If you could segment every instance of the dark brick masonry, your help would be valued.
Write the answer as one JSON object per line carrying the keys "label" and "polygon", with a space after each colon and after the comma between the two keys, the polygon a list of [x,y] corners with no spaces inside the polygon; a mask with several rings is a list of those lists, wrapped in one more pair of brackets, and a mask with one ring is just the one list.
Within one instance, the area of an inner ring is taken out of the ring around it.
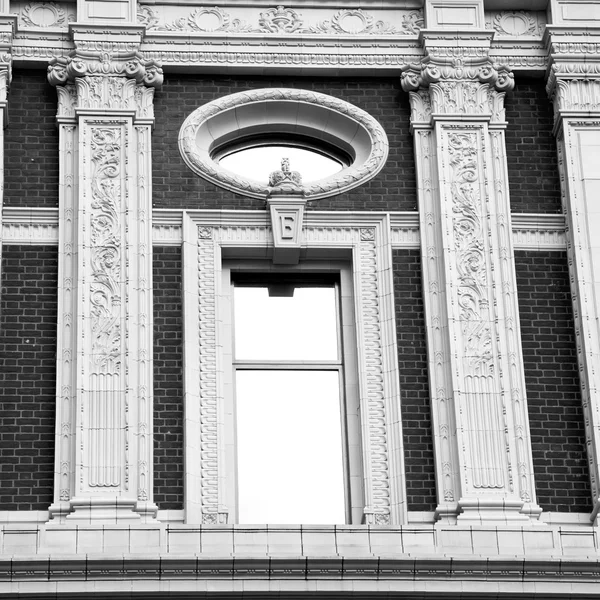
{"label": "dark brick masonry", "polygon": [[536,487],[539,505],[546,511],[581,512],[591,511],[591,497],[578,373],[573,316],[569,287],[568,267],[566,253],[561,251],[529,252],[519,251],[515,253],[522,339]]}
{"label": "dark brick masonry", "polygon": [[59,133],[56,125],[57,95],[56,90],[48,84],[45,70],[15,70],[9,90],[8,103],[9,122],[5,132],[5,173],[4,206],[58,207],[59,145]]}
{"label": "dark brick masonry", "polygon": [[552,133],[553,121],[553,112],[551,104],[546,93],[543,79],[533,79],[521,78],[516,80],[515,90],[507,94],[505,99],[507,127],[506,134],[507,157],[511,208],[513,212],[561,213],[560,181],[558,174],[556,140]]}
{"label": "dark brick masonry", "polygon": [[4,246],[2,265],[2,280],[0,324],[0,510],[47,510],[53,500],[55,425],[55,397],[57,294],[57,248],[49,246],[11,246]]}
{"label": "dark brick masonry", "polygon": [[183,439],[183,351],[182,328],[181,261],[181,249],[177,247],[154,247],[154,458],[154,495],[155,501],[161,509],[183,509],[184,446]]}
{"label": "dark brick masonry", "polygon": [[318,78],[289,77],[244,79],[193,75],[168,75],[162,88],[155,93],[156,128],[153,133],[153,186],[154,206],[160,208],[233,209],[265,209],[264,201],[242,197],[221,189],[195,175],[184,163],[178,148],[178,134],[183,121],[199,106],[232,93],[267,87],[280,87],[299,88],[321,92],[349,102],[363,109],[376,118],[386,131],[390,146],[389,158],[382,172],[371,181],[345,194],[316,202],[310,207],[319,210],[417,210],[413,144],[409,128],[410,114],[408,95],[401,90],[399,78],[382,79]]}
{"label": "dark brick masonry", "polygon": [[393,254],[394,287],[401,396],[401,403],[404,443],[408,510],[433,511],[436,506],[436,491],[427,362],[426,334],[423,303],[420,250],[394,249]]}

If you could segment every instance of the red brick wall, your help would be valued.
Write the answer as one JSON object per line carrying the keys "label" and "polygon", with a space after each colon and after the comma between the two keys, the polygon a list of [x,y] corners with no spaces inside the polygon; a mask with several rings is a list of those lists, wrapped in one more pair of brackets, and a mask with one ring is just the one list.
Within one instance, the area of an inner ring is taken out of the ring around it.
{"label": "red brick wall", "polygon": [[399,78],[382,79],[320,78],[283,77],[275,79],[267,77],[250,79],[202,76],[198,75],[167,75],[164,86],[155,95],[156,128],[153,133],[153,190],[154,206],[159,208],[246,209],[265,209],[264,201],[242,197],[221,189],[195,175],[184,163],[178,149],[178,134],[183,121],[199,106],[232,93],[266,87],[284,87],[308,89],[328,94],[349,102],[365,110],[377,119],[386,131],[390,145],[390,153],[385,167],[373,180],[347,193],[334,198],[317,201],[309,208],[333,210],[417,210],[412,137],[409,130],[410,111],[407,94],[400,89]]}
{"label": "red brick wall", "polygon": [[393,254],[394,290],[396,306],[396,318],[402,418],[404,443],[408,510],[433,511],[436,506],[436,491],[427,360],[426,336],[422,288],[420,250],[394,249]]}
{"label": "red brick wall", "polygon": [[55,409],[56,333],[57,307],[57,248],[42,246],[11,246],[4,246],[2,265],[2,286],[0,311],[0,510],[46,510],[53,501]]}
{"label": "red brick wall", "polygon": [[522,340],[536,487],[539,505],[545,510],[569,512],[591,511],[591,497],[577,363],[573,315],[569,287],[568,265],[566,252],[532,252],[518,251],[516,255],[516,264]]}
{"label": "red brick wall", "polygon": [[9,122],[5,132],[5,177],[4,200],[5,206],[20,206],[58,207],[58,130],[55,123],[57,107],[57,91],[47,83],[45,70],[21,70],[15,69],[9,90],[8,103]]}
{"label": "red brick wall", "polygon": [[553,121],[553,110],[546,93],[543,79],[517,78],[514,91],[507,94],[505,100],[507,127],[506,134],[507,156],[511,207],[513,212],[561,213],[560,181],[558,174],[556,142],[552,133]]}
{"label": "red brick wall", "polygon": [[183,509],[184,446],[183,437],[183,364],[181,269],[181,249],[177,247],[155,247],[153,275],[154,281],[154,463],[154,494],[155,501],[161,509]]}

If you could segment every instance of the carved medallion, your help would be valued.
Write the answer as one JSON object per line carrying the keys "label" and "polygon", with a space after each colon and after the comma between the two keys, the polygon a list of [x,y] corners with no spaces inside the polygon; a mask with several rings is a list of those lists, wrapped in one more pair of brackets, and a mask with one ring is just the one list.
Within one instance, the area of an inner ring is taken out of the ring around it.
{"label": "carved medallion", "polygon": [[20,15],[21,20],[24,27],[40,28],[61,27],[65,27],[69,21],[73,20],[71,16],[67,17],[65,10],[54,2],[43,2],[41,3],[31,3],[25,6]]}
{"label": "carved medallion", "polygon": [[495,15],[492,25],[494,30],[501,34],[512,36],[536,35],[538,31],[538,25],[536,20],[528,12],[522,11],[503,11]]}

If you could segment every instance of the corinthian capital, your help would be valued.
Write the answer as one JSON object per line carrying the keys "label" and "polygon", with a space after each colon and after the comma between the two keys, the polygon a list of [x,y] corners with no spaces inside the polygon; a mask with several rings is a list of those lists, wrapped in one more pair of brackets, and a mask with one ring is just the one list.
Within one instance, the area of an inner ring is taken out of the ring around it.
{"label": "corinthian capital", "polygon": [[489,56],[491,33],[483,31],[469,32],[462,45],[457,45],[455,35],[437,31],[433,32],[424,30],[421,35],[426,54],[420,64],[406,66],[401,76],[401,83],[404,90],[410,92],[418,92],[422,100],[423,90],[428,90],[431,98],[431,110],[433,115],[491,115],[492,120],[503,120],[503,95],[514,88],[514,77],[507,67],[493,63]]}
{"label": "corinthian capital", "polygon": [[74,83],[76,79],[87,77],[124,77],[149,87],[161,87],[163,75],[160,65],[152,60],[144,60],[139,50],[142,40],[143,28],[135,27],[120,27],[108,35],[105,28],[90,26],[70,26],[75,48],[68,56],[55,58],[50,63],[48,69],[48,80],[53,85],[63,85],[67,83]]}
{"label": "corinthian capital", "polygon": [[94,54],[90,52],[82,53],[76,49],[71,56],[53,58],[48,67],[48,80],[51,85],[62,85],[73,82],[77,79],[90,76],[109,77],[124,77],[149,87],[161,87],[163,80],[162,68],[154,60],[144,60],[137,51],[131,53],[106,51],[106,52]]}

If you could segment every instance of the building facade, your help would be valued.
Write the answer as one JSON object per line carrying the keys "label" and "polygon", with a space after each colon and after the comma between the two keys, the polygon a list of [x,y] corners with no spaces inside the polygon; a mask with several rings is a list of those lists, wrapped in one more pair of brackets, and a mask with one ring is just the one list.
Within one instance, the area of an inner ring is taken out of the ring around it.
{"label": "building facade", "polygon": [[[282,6],[263,0],[223,0],[216,6],[188,1],[79,0],[75,2],[0,2],[2,251],[0,312],[0,597],[397,598],[595,598],[600,585],[598,512],[600,508],[600,243],[593,232],[600,227],[600,6],[595,0],[299,0]],[[225,168],[225,156],[265,146],[293,147],[327,156],[339,164],[337,173],[315,179],[286,161],[274,164],[267,182]],[[315,317],[296,308],[276,317],[270,299],[291,297],[297,289],[332,289],[332,355],[298,341]],[[315,479],[330,453],[320,440],[339,439],[339,518],[326,516],[333,491]],[[248,355],[241,351],[240,288],[263,288],[269,293],[250,313]],[[245,489],[256,495],[271,523],[247,515]],[[266,335],[268,321],[279,336],[262,356],[253,342]],[[315,511],[306,517],[288,516],[292,495]],[[256,395],[243,405],[244,385],[260,372]],[[314,381],[310,394],[295,390],[299,374]],[[325,379],[335,382],[330,413]],[[275,403],[257,406],[269,390]],[[296,460],[281,449],[288,438]]]}

